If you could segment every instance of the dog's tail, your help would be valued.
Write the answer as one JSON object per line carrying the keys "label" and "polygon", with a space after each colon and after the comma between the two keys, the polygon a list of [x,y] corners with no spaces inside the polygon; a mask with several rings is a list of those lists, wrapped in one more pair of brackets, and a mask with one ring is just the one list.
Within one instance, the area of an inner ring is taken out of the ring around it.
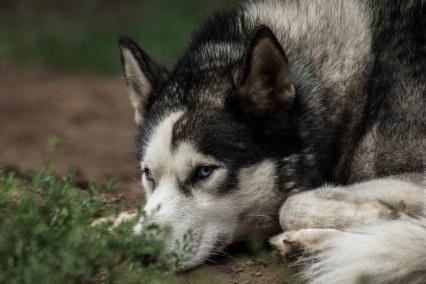
{"label": "dog's tail", "polygon": [[304,274],[312,284],[335,283],[426,283],[426,218],[405,218],[362,227],[346,231],[328,240],[317,248],[317,252],[314,257],[308,259],[305,267]]}

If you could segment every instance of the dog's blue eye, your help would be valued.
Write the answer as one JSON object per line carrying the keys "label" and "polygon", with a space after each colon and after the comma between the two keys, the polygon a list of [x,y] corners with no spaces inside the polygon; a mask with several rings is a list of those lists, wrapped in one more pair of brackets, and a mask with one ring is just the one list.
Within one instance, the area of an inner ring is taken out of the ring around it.
{"label": "dog's blue eye", "polygon": [[147,180],[151,182],[155,181],[154,180],[154,177],[152,173],[149,169],[145,169],[144,171],[144,175]]}
{"label": "dog's blue eye", "polygon": [[211,166],[204,166],[199,168],[198,173],[197,175],[198,179],[204,179],[210,177],[213,173],[215,169],[215,167]]}

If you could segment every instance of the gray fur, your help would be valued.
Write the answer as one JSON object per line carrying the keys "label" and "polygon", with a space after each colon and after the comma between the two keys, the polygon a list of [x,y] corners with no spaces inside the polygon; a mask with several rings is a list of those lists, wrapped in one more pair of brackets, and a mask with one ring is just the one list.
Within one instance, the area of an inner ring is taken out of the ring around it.
{"label": "gray fur", "polygon": [[[157,217],[158,223],[171,224],[178,238],[184,227],[173,224],[174,216],[186,218],[185,228],[197,225],[198,239],[207,239],[186,268],[200,264],[212,251],[253,232],[269,235],[279,228],[278,208],[289,195],[305,197],[323,192],[324,184],[331,184],[340,191],[349,191],[359,185],[378,184],[374,191],[384,196],[362,207],[353,197],[342,203],[343,192],[328,198],[314,198],[314,208],[322,208],[325,217],[319,221],[313,215],[299,216],[288,211],[291,221],[301,225],[296,229],[326,228],[328,233],[365,221],[399,218],[400,205],[386,202],[386,187],[393,192],[401,189],[398,201],[408,205],[415,195],[404,190],[404,180],[418,185],[418,175],[426,168],[426,1],[356,0],[341,1],[327,0],[262,0],[244,3],[229,13],[215,15],[196,31],[183,55],[170,73],[158,65],[132,41],[126,38],[120,40],[124,71],[140,132],[138,139],[138,158],[144,172],[152,170],[159,179],[150,183],[147,192],[147,209],[154,208],[162,197],[173,201],[169,207],[162,205],[163,219]],[[213,166],[217,184],[212,184],[210,178],[198,180],[199,167]],[[338,226],[332,224],[347,217],[347,212],[366,207],[359,219],[347,219]],[[185,212],[196,212],[200,205],[207,206],[195,217],[187,216]],[[161,133],[166,139],[154,139],[152,133]],[[327,215],[327,202],[331,202],[333,213]],[[217,220],[227,220],[220,231]],[[170,124],[170,118],[179,113],[179,117]],[[169,186],[157,185],[163,183],[166,175]],[[221,241],[220,247],[214,247],[214,241]],[[219,211],[210,209],[227,207]],[[205,231],[214,232],[207,236]],[[151,194],[158,197],[150,199]]]}

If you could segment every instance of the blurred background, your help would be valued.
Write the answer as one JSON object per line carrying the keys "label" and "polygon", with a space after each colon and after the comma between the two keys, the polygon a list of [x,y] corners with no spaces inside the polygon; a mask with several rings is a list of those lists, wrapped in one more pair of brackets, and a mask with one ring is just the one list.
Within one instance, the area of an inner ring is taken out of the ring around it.
{"label": "blurred background", "polygon": [[139,201],[142,195],[138,185],[139,175],[135,159],[135,142],[136,128],[133,123],[133,113],[129,103],[122,78],[116,37],[123,34],[132,37],[154,58],[170,68],[185,46],[193,30],[212,12],[235,5],[236,1],[222,0],[211,1],[203,0],[183,0],[177,1],[155,0],[124,0],[120,1],[106,0],[75,0],[71,1],[47,0],[0,0],[0,165],[16,170],[24,177],[30,169],[39,169],[47,157],[48,142],[50,137],[57,136],[63,145],[55,156],[54,164],[59,173],[65,173],[70,166],[76,166],[78,173],[75,182],[84,188],[90,180],[105,180],[115,176],[119,179],[116,193],[133,202]]}

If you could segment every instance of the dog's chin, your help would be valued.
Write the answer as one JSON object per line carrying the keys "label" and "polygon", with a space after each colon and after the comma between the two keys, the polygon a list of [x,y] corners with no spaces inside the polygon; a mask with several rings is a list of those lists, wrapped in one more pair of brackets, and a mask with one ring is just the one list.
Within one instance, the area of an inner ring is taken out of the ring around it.
{"label": "dog's chin", "polygon": [[215,238],[208,237],[204,238],[201,235],[193,245],[193,253],[186,260],[182,261],[178,268],[178,272],[185,272],[195,268],[201,265],[207,261],[212,257],[216,255],[231,243],[231,238],[224,238],[222,234],[218,234]]}
{"label": "dog's chin", "polygon": [[[219,226],[221,230],[218,230],[218,226],[213,226],[206,226],[193,235],[190,242],[190,252],[181,262],[178,267],[178,272],[185,272],[203,264],[205,262],[211,257],[215,256],[233,242],[233,235],[232,230],[227,230]],[[165,242],[165,250],[172,252],[177,249],[179,249],[176,245],[184,240],[183,234],[173,235],[173,232]],[[134,226],[133,231],[134,235],[140,235],[146,225],[140,222]]]}
{"label": "dog's chin", "polygon": [[179,273],[183,273],[191,271],[191,270],[196,268],[203,264],[206,260],[207,259],[191,260],[193,259],[187,261],[183,261],[178,267],[177,272]]}
{"label": "dog's chin", "polygon": [[178,268],[178,272],[186,272],[196,268],[201,265],[205,263],[211,256],[215,254],[218,250],[217,248],[214,248],[210,250],[199,251],[195,254],[190,257],[189,259],[182,261]]}

